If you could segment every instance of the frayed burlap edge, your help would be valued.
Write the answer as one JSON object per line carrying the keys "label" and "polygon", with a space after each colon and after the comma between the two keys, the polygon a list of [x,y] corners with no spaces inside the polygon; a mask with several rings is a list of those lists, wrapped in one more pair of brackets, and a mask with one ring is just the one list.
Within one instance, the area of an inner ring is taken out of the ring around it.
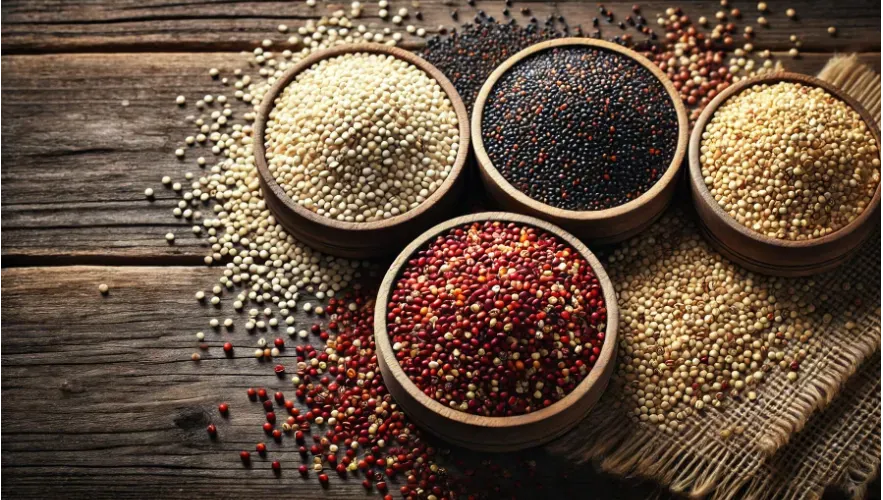
{"label": "frayed burlap edge", "polygon": [[736,454],[712,440],[705,440],[705,433],[697,432],[692,436],[676,438],[636,424],[611,403],[617,394],[606,393],[599,406],[576,431],[580,435],[577,441],[570,435],[550,445],[550,451],[564,454],[577,461],[597,460],[601,470],[623,476],[639,476],[649,478],[668,486],[674,492],[696,497],[713,494],[717,498],[731,498],[739,494],[746,484],[772,454],[787,443],[792,434],[802,429],[812,414],[832,401],[844,383],[856,370],[880,345],[879,335],[869,337],[845,348],[837,363],[828,363],[822,371],[813,374],[789,406],[789,411],[771,423],[763,440],[746,452]]}
{"label": "frayed burlap edge", "polygon": [[[592,422],[591,428],[583,427],[579,429],[581,443],[593,443],[587,446],[572,442],[559,442],[552,445],[553,451],[566,454],[576,461],[585,461],[600,458],[599,467],[606,472],[624,476],[640,476],[652,479],[668,486],[670,490],[695,496],[706,495],[716,488],[738,488],[743,482],[741,476],[733,473],[735,468],[731,465],[738,460],[731,452],[710,441],[704,444],[696,442],[688,444],[699,447],[686,452],[683,443],[676,443],[668,436],[635,426],[627,417],[616,412],[606,412],[602,415],[592,414],[589,418]],[[754,457],[743,456],[742,461],[758,462],[749,465],[753,468],[761,465]]]}
{"label": "frayed burlap edge", "polygon": [[[818,75],[822,79],[837,85],[862,104],[872,115],[879,126],[881,122],[881,76],[859,61],[856,54],[836,56],[830,60]],[[877,427],[868,440],[863,441],[861,452],[852,458],[840,478],[835,482],[834,487],[852,498],[862,498],[866,496],[868,485],[879,472],[881,451],[881,429]]]}
{"label": "frayed burlap edge", "polygon": [[[570,435],[550,445],[550,451],[565,454],[578,461],[599,460],[599,467],[608,472],[625,476],[635,475],[649,478],[668,486],[670,490],[692,496],[705,496],[714,493],[715,498],[729,498],[746,493],[742,490],[769,457],[787,443],[792,434],[801,430],[813,414],[833,400],[845,382],[880,345],[880,335],[847,347],[852,353],[838,363],[830,363],[822,373],[812,373],[812,383],[800,392],[784,415],[769,424],[772,431],[764,435],[752,453],[744,453],[737,457],[733,452],[711,440],[702,443],[703,433],[697,432],[685,442],[634,424],[614,407],[604,405],[615,397],[608,393],[590,417],[591,424],[578,427],[580,439],[576,440]],[[881,77],[852,55],[837,55],[830,60],[819,74],[820,78],[839,86],[868,109],[879,125],[881,118]],[[853,460],[839,480],[843,490],[854,497],[863,495],[868,483],[877,472],[880,447],[879,433],[874,447]]]}
{"label": "frayed burlap edge", "polygon": [[868,492],[868,486],[876,478],[880,471],[880,457],[883,456],[883,446],[880,445],[880,438],[874,440],[874,446],[867,450],[862,450],[862,453],[851,460],[848,467],[835,485],[838,489],[852,498],[864,498]]}
{"label": "frayed burlap edge", "polygon": [[802,387],[789,408],[790,412],[777,421],[770,423],[775,431],[765,436],[769,441],[761,443],[762,447],[771,454],[786,444],[793,433],[798,432],[802,429],[814,412],[826,406],[834,400],[843,385],[856,371],[863,362],[881,346],[880,336],[876,335],[863,339],[858,337],[855,344],[839,346],[841,349],[850,351],[851,355],[838,359],[839,363],[830,363],[826,365],[824,371],[810,374],[809,384]]}
{"label": "frayed burlap edge", "polygon": [[831,83],[840,88],[863,105],[871,114],[879,125],[881,120],[881,76],[865,65],[859,62],[857,55],[852,54],[848,55],[835,55],[819,73],[818,77]]}
{"label": "frayed burlap edge", "polygon": [[774,498],[782,500],[798,500],[821,497],[832,484],[851,497],[862,495],[869,481],[874,477],[879,459],[881,414],[880,407],[880,353],[878,350],[847,383],[835,402],[813,417],[807,427],[771,458],[739,493],[746,498]]}

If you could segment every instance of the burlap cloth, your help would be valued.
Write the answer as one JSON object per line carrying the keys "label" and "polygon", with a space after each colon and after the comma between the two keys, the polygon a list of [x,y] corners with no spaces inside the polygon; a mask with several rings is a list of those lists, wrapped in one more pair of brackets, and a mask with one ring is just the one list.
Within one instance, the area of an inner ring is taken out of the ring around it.
{"label": "burlap cloth", "polygon": [[[624,397],[622,382],[616,374],[598,406],[578,428],[549,447],[578,461],[594,460],[606,472],[652,478],[673,491],[693,496],[769,498],[815,498],[832,485],[851,496],[861,496],[878,469],[880,453],[880,283],[881,245],[879,228],[855,257],[835,271],[814,277],[791,280],[798,286],[802,280],[814,279],[821,298],[816,314],[831,314],[831,321],[819,328],[813,353],[801,364],[799,380],[790,383],[782,370],[772,371],[758,390],[758,402],[738,401],[723,410],[690,415],[685,433],[666,434],[652,426],[629,419],[635,403]],[[880,79],[851,58],[835,58],[819,76],[838,84],[872,110],[879,123]],[[699,229],[689,223],[681,234],[667,234],[664,228],[655,228],[673,241]],[[610,273],[641,273],[639,266]],[[738,429],[724,439],[722,429]]]}
{"label": "burlap cloth", "polygon": [[752,496],[787,499],[818,498],[831,483],[850,497],[864,496],[867,484],[877,472],[880,458],[881,389],[880,374],[881,364],[878,350],[846,384],[837,399],[822,412],[814,416],[803,430],[794,436],[791,442],[774,455],[749,482],[745,491]]}

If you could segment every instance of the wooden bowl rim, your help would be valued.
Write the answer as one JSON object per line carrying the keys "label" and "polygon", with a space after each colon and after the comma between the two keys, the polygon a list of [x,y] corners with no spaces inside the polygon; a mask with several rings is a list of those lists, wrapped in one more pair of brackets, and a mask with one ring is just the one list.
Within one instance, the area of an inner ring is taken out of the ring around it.
{"label": "wooden bowl rim", "polygon": [[698,198],[694,197],[694,203],[702,203],[710,207],[714,215],[730,228],[745,237],[771,246],[784,249],[807,248],[823,245],[838,240],[854,231],[864,224],[880,204],[881,196],[881,187],[879,182],[871,201],[857,218],[845,226],[827,235],[816,239],[796,241],[773,238],[755,231],[739,223],[722,208],[713,198],[704,181],[699,160],[702,135],[709,121],[724,101],[750,87],[762,84],[773,84],[783,82],[793,82],[822,88],[830,94],[843,101],[858,113],[864,121],[875,138],[880,156],[880,131],[871,115],[860,103],[832,84],[811,76],[797,73],[781,71],[770,74],[761,75],[742,80],[729,87],[715,97],[706,107],[697,120],[690,138],[689,155],[689,166],[690,180],[694,192],[699,194]]}
{"label": "wooden bowl rim", "polygon": [[[418,217],[435,205],[444,195],[448,193],[462,172],[468,156],[470,140],[469,119],[466,108],[456,89],[443,73],[430,63],[412,52],[397,47],[373,43],[357,43],[340,45],[314,52],[287,70],[275,83],[265,95],[258,110],[255,123],[253,145],[255,161],[259,174],[273,194],[293,215],[317,224],[340,230],[357,231],[369,231],[383,229],[406,223]],[[298,74],[324,60],[350,53],[363,53],[389,55],[412,64],[426,73],[436,81],[446,93],[452,104],[458,120],[459,136],[459,147],[457,156],[450,172],[443,183],[426,199],[413,209],[390,218],[377,221],[363,222],[353,222],[341,221],[322,216],[297,204],[286,194],[268,168],[265,153],[265,130],[267,119],[274,106],[276,99]]]}
{"label": "wooden bowl rim", "polygon": [[[425,408],[438,415],[465,425],[499,428],[513,428],[537,423],[567,410],[589,394],[590,389],[601,382],[607,364],[612,363],[616,354],[619,313],[614,287],[601,263],[595,256],[578,238],[550,223],[533,217],[507,212],[484,212],[456,217],[439,224],[423,233],[406,247],[390,266],[379,289],[375,306],[374,330],[376,348],[396,380],[409,395]],[[395,357],[387,330],[387,306],[392,288],[403,267],[415,252],[421,249],[434,237],[454,227],[481,221],[513,222],[528,225],[551,233],[576,249],[592,268],[601,284],[608,315],[604,343],[596,364],[579,385],[562,399],[548,407],[532,413],[509,417],[489,417],[471,414],[447,407],[425,395],[405,373]]]}
{"label": "wooden bowl rim", "polygon": [[[534,211],[571,222],[590,221],[601,221],[617,217],[641,208],[665,189],[666,186],[675,180],[686,153],[689,136],[689,124],[687,112],[682,100],[670,79],[654,63],[635,51],[607,41],[588,38],[568,37],[537,43],[513,55],[498,67],[490,76],[480,90],[473,108],[472,121],[472,137],[473,147],[479,165],[500,189],[520,203],[529,207]],[[634,60],[652,73],[668,92],[678,117],[678,137],[677,146],[670,164],[660,179],[648,190],[633,200],[615,207],[599,210],[567,210],[551,206],[534,199],[512,186],[497,170],[488,156],[483,143],[481,128],[483,112],[487,99],[500,77],[516,64],[535,53],[562,46],[588,46],[614,52]]]}

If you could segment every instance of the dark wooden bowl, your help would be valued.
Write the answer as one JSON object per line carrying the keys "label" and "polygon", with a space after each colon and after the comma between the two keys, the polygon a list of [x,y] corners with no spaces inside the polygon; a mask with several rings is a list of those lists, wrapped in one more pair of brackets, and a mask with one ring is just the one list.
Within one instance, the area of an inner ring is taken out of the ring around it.
{"label": "dark wooden bowl", "polygon": [[[254,155],[264,199],[278,221],[292,236],[318,250],[333,255],[352,258],[367,258],[393,254],[422,231],[450,216],[460,201],[458,195],[462,189],[461,174],[468,155],[470,136],[467,110],[454,86],[439,70],[423,59],[406,50],[385,45],[367,44],[343,45],[315,52],[285,72],[264,97],[257,115],[254,131]],[[290,82],[300,73],[322,60],[335,57],[347,53],[370,53],[391,55],[415,65],[436,80],[450,99],[458,118],[460,139],[458,154],[451,171],[443,184],[416,208],[384,220],[359,223],[340,221],[319,215],[299,205],[291,199],[279,185],[268,168],[265,153],[265,130],[267,119],[276,99]]]}
{"label": "dark wooden bowl", "polygon": [[880,185],[866,210],[850,224],[826,236],[806,241],[794,241],[771,238],[742,225],[723,210],[713,197],[705,184],[699,159],[702,135],[708,122],[725,100],[747,88],[761,83],[793,82],[822,88],[848,104],[859,113],[875,137],[879,150],[880,142],[880,132],[873,118],[859,103],[831,84],[810,76],[794,73],[781,72],[743,80],[725,90],[710,102],[698,119],[691,137],[689,151],[689,170],[691,190],[694,204],[700,219],[702,231],[713,246],[727,258],[750,270],[765,274],[790,277],[810,275],[833,269],[849,258],[861,245],[879,219]]}
{"label": "dark wooden bowl", "polygon": [[[540,445],[568,431],[583,419],[601,396],[613,371],[617,346],[618,310],[614,288],[601,264],[585,245],[574,236],[551,224],[532,217],[502,212],[487,212],[454,218],[438,225],[422,234],[403,250],[386,273],[377,297],[374,325],[379,367],[389,392],[403,409],[417,424],[453,444],[476,450],[498,452],[511,451]],[[608,313],[608,320],[604,343],[596,364],[585,379],[566,397],[547,408],[528,414],[510,417],[487,417],[470,414],[447,407],[425,395],[406,375],[396,359],[387,330],[387,307],[391,291],[403,268],[414,253],[420,250],[434,237],[454,227],[474,222],[487,220],[515,222],[545,230],[572,245],[591,266],[600,281]]]}
{"label": "dark wooden bowl", "polygon": [[[637,234],[657,220],[669,205],[675,190],[688,143],[689,127],[688,116],[680,96],[667,76],[653,63],[636,52],[613,43],[587,38],[564,38],[538,43],[512,56],[493,72],[480,91],[473,110],[472,121],[472,138],[482,180],[494,201],[505,209],[538,217],[556,224],[573,233],[589,244],[605,244],[618,242]],[[662,176],[649,190],[630,202],[609,209],[590,211],[578,211],[556,208],[533,199],[511,185],[494,166],[484,147],[481,131],[483,111],[488,97],[499,78],[520,61],[538,52],[560,46],[589,46],[618,53],[635,61],[650,71],[668,91],[678,116],[679,137],[676,150],[669,166]]]}

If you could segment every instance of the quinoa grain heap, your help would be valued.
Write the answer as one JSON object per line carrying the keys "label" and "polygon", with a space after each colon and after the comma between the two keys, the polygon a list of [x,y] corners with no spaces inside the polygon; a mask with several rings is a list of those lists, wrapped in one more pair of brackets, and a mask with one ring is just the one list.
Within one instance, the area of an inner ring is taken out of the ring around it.
{"label": "quinoa grain heap", "polygon": [[880,181],[880,160],[876,140],[859,114],[846,103],[819,88],[788,82],[753,86],[730,98],[718,108],[703,132],[700,153],[702,175],[711,194],[721,207],[741,224],[768,237],[786,240],[810,240],[833,233],[856,219],[868,206]]}
{"label": "quinoa grain heap", "polygon": [[[614,24],[614,13],[603,6],[599,7],[599,12],[611,29],[616,29],[611,36],[602,36],[602,29],[599,17],[592,18],[591,29],[577,25],[573,26],[562,16],[550,15],[540,22],[527,7],[520,9],[523,16],[530,16],[526,24],[518,24],[509,9],[504,10],[504,19],[498,20],[481,11],[470,21],[450,30],[440,29],[440,33],[427,40],[422,56],[443,72],[456,87],[467,108],[471,112],[476,98],[482,86],[494,70],[507,59],[522,50],[542,41],[565,37],[588,37],[605,40],[638,50],[650,49],[657,36],[640,11],[640,6],[634,5],[624,20],[629,29],[635,32],[637,39],[630,33],[623,33],[623,29]],[[459,16],[456,10],[450,14],[456,22]]]}
{"label": "quinoa grain heap", "polygon": [[276,100],[267,122],[265,145],[269,170],[288,196],[301,206],[323,216],[346,222],[362,222],[386,219],[414,209],[439,188],[452,170],[459,148],[458,120],[452,103],[436,80],[413,64],[389,55],[352,53],[321,61],[298,75]]}
{"label": "quinoa grain heap", "polygon": [[597,361],[605,335],[607,312],[599,280],[587,262],[572,247],[552,234],[519,223],[475,222],[442,233],[410,260],[392,289],[388,307],[387,327],[396,357],[405,373],[426,395],[444,405],[460,411],[485,416],[510,416],[530,413],[549,406],[565,397],[584,379]]}
{"label": "quinoa grain heap", "polygon": [[626,242],[609,256],[607,268],[616,290],[620,309],[620,343],[616,377],[628,399],[624,403],[635,420],[657,425],[667,432],[684,431],[688,416],[708,408],[728,405],[731,398],[756,400],[756,387],[777,369],[783,371],[788,380],[796,380],[801,362],[816,350],[818,342],[812,337],[821,325],[813,303],[818,293],[813,280],[790,280],[753,274],[727,261],[709,247],[683,215],[676,211],[667,215],[643,234]]}
{"label": "quinoa grain heap", "polygon": [[481,133],[487,154],[494,166],[511,185],[535,200],[554,207],[569,210],[601,210],[618,206],[634,200],[652,187],[668,169],[677,148],[679,126],[676,109],[665,87],[650,71],[626,56],[609,50],[591,47],[571,46],[553,48],[536,53],[517,63],[496,82],[484,106]]}

